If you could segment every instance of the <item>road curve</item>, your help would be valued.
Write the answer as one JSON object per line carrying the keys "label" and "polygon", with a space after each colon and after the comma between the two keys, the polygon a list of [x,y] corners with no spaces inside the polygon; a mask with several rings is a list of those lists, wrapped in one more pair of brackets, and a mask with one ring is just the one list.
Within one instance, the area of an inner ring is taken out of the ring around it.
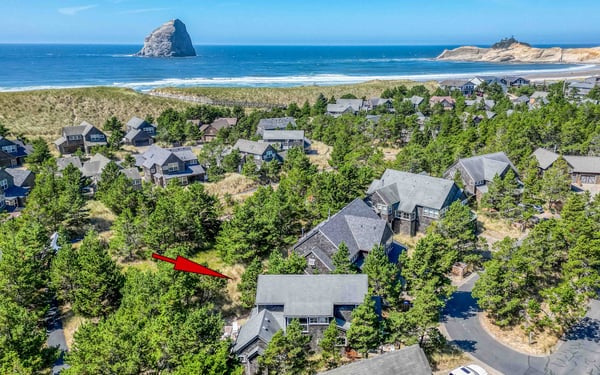
{"label": "road curve", "polygon": [[479,276],[475,275],[458,289],[448,302],[444,314],[444,324],[453,344],[495,369],[507,375],[540,375],[544,374],[553,375],[600,375],[600,301],[595,300],[590,304],[590,308],[584,319],[567,334],[556,352],[549,356],[530,356],[516,351],[500,343],[487,333],[481,325],[478,315],[481,311],[471,295],[471,290]]}

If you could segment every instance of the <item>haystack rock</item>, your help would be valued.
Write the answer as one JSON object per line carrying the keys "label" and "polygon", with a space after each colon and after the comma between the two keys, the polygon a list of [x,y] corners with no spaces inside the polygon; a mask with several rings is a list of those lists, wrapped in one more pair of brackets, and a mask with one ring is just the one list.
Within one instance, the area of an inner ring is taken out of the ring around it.
{"label": "haystack rock", "polygon": [[150,35],[145,38],[144,47],[135,55],[149,57],[180,57],[197,56],[186,28],[185,24],[178,19],[167,22],[153,31]]}

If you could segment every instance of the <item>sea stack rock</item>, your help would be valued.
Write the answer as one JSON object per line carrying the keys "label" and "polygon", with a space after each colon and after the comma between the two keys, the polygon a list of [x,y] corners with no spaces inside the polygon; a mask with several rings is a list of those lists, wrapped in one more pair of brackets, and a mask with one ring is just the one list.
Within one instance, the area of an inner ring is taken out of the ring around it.
{"label": "sea stack rock", "polygon": [[191,39],[187,31],[184,23],[178,19],[167,22],[155,30],[148,36],[145,39],[143,48],[136,54],[137,56],[154,57],[181,57],[196,56],[195,48],[194,50]]}

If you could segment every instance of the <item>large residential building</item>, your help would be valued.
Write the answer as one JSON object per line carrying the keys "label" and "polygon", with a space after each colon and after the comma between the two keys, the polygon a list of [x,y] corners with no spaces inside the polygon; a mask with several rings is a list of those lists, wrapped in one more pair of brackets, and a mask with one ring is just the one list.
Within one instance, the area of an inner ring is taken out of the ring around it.
{"label": "large residential building", "polygon": [[182,147],[166,149],[153,145],[136,160],[136,165],[143,168],[145,181],[164,187],[167,185],[169,180],[176,179],[183,185],[195,182],[205,181],[206,174],[204,168],[199,164],[196,156],[189,147]]}
{"label": "large residential building", "polygon": [[334,271],[335,267],[332,260],[335,253],[339,250],[339,246],[343,243],[348,247],[350,260],[357,268],[361,267],[367,254],[376,246],[384,246],[389,255],[394,255],[393,233],[388,224],[383,220],[362,200],[357,198],[337,213],[321,223],[305,235],[293,246],[292,250],[307,259],[307,273],[325,274]]}
{"label": "large residential building", "polygon": [[29,153],[29,151],[25,145],[19,140],[10,140],[0,135],[0,167],[16,167],[22,165],[24,162],[25,158]]}
{"label": "large residential building", "polygon": [[153,125],[144,120],[137,117],[133,117],[126,123],[126,133],[124,137],[124,141],[126,144],[130,144],[136,147],[147,146],[153,144],[156,133],[156,126]]}
{"label": "large residential building", "polygon": [[35,182],[35,177],[31,171],[20,168],[0,168],[0,211],[5,210],[12,211],[25,206],[26,199]]}
{"label": "large residential building", "polygon": [[394,232],[414,235],[418,232],[423,232],[432,222],[440,219],[451,204],[456,201],[465,201],[466,197],[463,191],[451,180],[433,177],[422,174],[416,174],[387,169],[381,178],[373,181],[368,189],[366,201],[378,215],[392,226]]}
{"label": "large residential building", "polygon": [[[600,184],[600,157],[590,156],[583,156],[563,155],[563,157],[567,163],[573,184]],[[538,162],[539,167],[542,172],[544,172],[553,165],[560,155],[554,152],[541,148],[537,148],[533,154]]]}
{"label": "large residential building", "polygon": [[265,130],[279,130],[288,129],[289,127],[296,128],[296,120],[292,117],[283,117],[281,118],[269,118],[260,120],[257,126],[257,130],[256,134],[261,136]]}
{"label": "large residential building", "polygon": [[263,139],[263,142],[270,144],[276,149],[282,151],[287,150],[294,147],[300,147],[304,149],[310,147],[310,143],[306,139],[304,134],[304,130],[265,130],[262,135]]}
{"label": "large residential building", "polygon": [[239,139],[232,148],[238,150],[242,158],[242,163],[253,162],[259,167],[265,162],[269,162],[275,160],[279,161],[280,159],[276,149],[271,144],[264,142],[259,142],[243,139]]}
{"label": "large residential building", "polygon": [[94,126],[84,121],[78,126],[63,127],[61,132],[62,136],[54,142],[58,150],[62,154],[71,154],[78,150],[82,150],[86,153],[89,153],[92,147],[99,146],[103,146],[107,145],[107,138],[105,134]]}
{"label": "large residential building", "polygon": [[[345,346],[345,334],[351,323],[351,313],[358,305],[362,304],[368,291],[368,276],[361,274],[354,275],[262,275],[258,276],[255,304],[251,317],[240,330],[233,351],[238,356],[245,367],[247,374],[254,374],[257,370],[257,358],[261,355],[275,333],[280,330],[286,331],[287,327],[293,319],[297,319],[302,327],[305,334],[311,335],[311,347],[316,350],[320,340],[331,321],[335,321],[340,334],[340,348]],[[378,312],[380,310],[380,301],[377,297]]]}
{"label": "large residential building", "polygon": [[488,191],[489,184],[493,181],[493,178],[497,175],[503,178],[509,170],[512,170],[518,179],[519,173],[503,151],[495,153],[475,156],[473,157],[460,159],[447,170],[444,174],[444,178],[451,179],[460,178],[463,184],[465,192],[470,195],[475,196],[478,202],[482,195]]}
{"label": "large residential building", "polygon": [[237,118],[219,118],[214,120],[211,124],[204,124],[200,125],[199,129],[202,133],[201,141],[205,142],[210,142],[216,138],[217,134],[220,130],[225,128],[229,128],[237,124]]}

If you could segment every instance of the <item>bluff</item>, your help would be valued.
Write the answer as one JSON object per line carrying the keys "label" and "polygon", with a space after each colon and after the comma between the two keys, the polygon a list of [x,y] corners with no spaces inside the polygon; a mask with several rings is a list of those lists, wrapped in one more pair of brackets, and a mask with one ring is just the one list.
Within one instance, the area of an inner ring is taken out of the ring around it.
{"label": "bluff", "polygon": [[178,19],[176,19],[165,23],[156,29],[149,35],[145,39],[143,48],[136,54],[137,56],[156,57],[181,57],[196,56],[195,48],[194,50],[191,39],[187,31],[184,23]]}
{"label": "bluff", "polygon": [[507,40],[503,40],[502,43],[497,43],[491,48],[483,48],[471,46],[464,46],[449,50],[445,50],[435,59],[439,60],[460,61],[495,62],[496,63],[564,63],[568,64],[589,63],[600,63],[600,47],[588,48],[562,48],[558,47],[548,48],[536,48],[524,43],[513,40],[506,44]]}

